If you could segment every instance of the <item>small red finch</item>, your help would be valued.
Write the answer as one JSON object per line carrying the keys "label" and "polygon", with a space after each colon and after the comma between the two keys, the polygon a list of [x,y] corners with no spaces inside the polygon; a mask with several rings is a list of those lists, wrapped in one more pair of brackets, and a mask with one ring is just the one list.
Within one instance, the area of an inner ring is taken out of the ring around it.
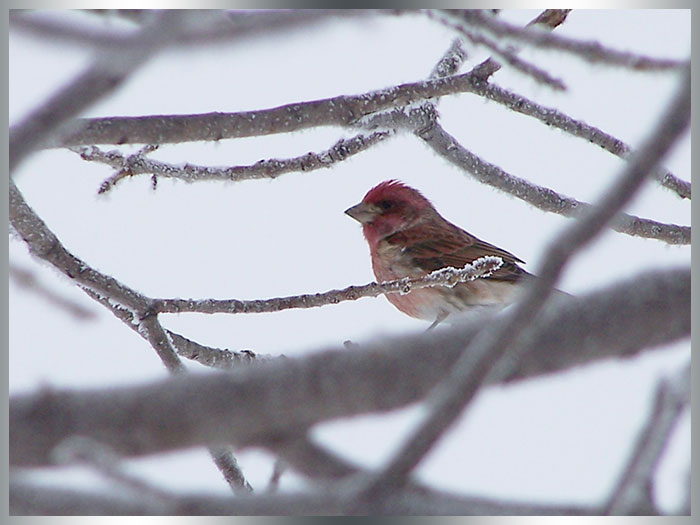
{"label": "small red finch", "polygon": [[396,180],[390,180],[381,183],[369,191],[360,203],[344,212],[362,224],[364,236],[368,242],[374,274],[378,282],[404,278],[420,278],[435,270],[447,267],[461,268],[484,255],[502,257],[503,265],[489,277],[457,284],[453,287],[432,287],[417,289],[405,294],[386,294],[387,299],[397,308],[409,316],[433,322],[432,327],[451,315],[482,306],[505,306],[513,301],[522,282],[532,275],[518,265],[522,261],[510,253],[481,240],[446,220],[420,192]]}

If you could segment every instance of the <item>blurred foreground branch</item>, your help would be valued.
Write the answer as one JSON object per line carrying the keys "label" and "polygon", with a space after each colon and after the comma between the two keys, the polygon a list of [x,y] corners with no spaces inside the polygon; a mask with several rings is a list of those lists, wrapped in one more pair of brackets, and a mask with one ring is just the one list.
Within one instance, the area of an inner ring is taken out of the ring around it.
{"label": "blurred foreground branch", "polygon": [[[376,341],[350,353],[339,347],[300,359],[272,360],[261,365],[202,375],[182,375],[143,386],[73,391],[45,390],[37,394],[14,395],[10,400],[10,465],[50,465],[52,450],[65,438],[77,434],[93,438],[126,456],[148,454],[185,447],[217,443],[244,446],[291,432],[301,432],[318,422],[358,414],[391,410],[422,399],[447,372],[484,322],[480,316],[454,328]],[[499,375],[489,377],[488,384],[507,382],[559,371],[605,358],[635,355],[645,349],[672,342],[690,335],[690,269],[673,269],[646,273],[602,291],[553,303],[540,316],[530,337],[517,341],[518,359],[499,369]],[[129,421],[130,433],[123,433],[123,421]]]}

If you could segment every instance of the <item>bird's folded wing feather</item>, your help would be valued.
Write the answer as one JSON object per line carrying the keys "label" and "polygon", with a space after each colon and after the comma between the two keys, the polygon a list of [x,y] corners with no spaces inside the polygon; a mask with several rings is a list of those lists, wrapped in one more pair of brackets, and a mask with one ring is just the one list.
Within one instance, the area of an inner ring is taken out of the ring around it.
{"label": "bird's folded wing feather", "polygon": [[446,225],[424,223],[396,233],[386,238],[390,244],[402,247],[402,254],[411,257],[415,265],[428,272],[447,267],[463,268],[466,264],[484,256],[497,256],[503,258],[503,265],[489,278],[494,280],[513,281],[530,274],[516,264],[523,261],[506,251],[479,239],[446,221]]}

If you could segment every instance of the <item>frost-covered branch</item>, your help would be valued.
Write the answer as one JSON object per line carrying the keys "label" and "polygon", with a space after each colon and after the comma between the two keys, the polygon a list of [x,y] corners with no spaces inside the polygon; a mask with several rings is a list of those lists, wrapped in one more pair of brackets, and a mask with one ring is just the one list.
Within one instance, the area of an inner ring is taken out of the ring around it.
{"label": "frost-covered branch", "polygon": [[110,448],[93,439],[80,436],[72,436],[58,445],[54,451],[54,457],[57,464],[62,466],[75,465],[83,466],[91,469],[117,486],[114,488],[124,489],[131,493],[153,499],[159,500],[166,497],[164,492],[125,470],[123,464],[123,459]]}
{"label": "frost-covered branch", "polygon": [[620,51],[606,47],[595,41],[581,41],[528,27],[524,28],[499,20],[479,10],[427,10],[428,15],[463,34],[470,33],[469,27],[483,29],[495,36],[501,38],[511,38],[535,46],[547,49],[564,51],[573,54],[590,62],[625,67],[637,70],[676,70],[688,66],[688,61],[669,59],[653,58],[629,52]]}
{"label": "frost-covered branch", "polygon": [[534,65],[519,58],[516,53],[518,51],[508,48],[503,48],[497,43],[491,39],[481,34],[466,30],[460,32],[469,39],[473,44],[484,46],[492,51],[504,61],[518,71],[532,78],[538,82],[559,91],[567,89],[562,80],[552,77],[549,73]]}
{"label": "frost-covered branch", "polygon": [[209,314],[220,313],[238,314],[243,313],[268,313],[297,308],[312,308],[362,298],[394,293],[407,294],[413,290],[426,287],[443,286],[453,287],[460,282],[464,282],[479,278],[487,277],[501,266],[502,262],[501,258],[488,256],[477,259],[463,269],[447,268],[437,270],[422,278],[411,279],[405,278],[379,283],[374,282],[364,285],[347,287],[341,290],[331,290],[323,293],[307,294],[261,300],[213,299],[153,299],[152,310],[158,313],[174,313],[193,312]]}
{"label": "frost-covered branch", "polygon": [[290,104],[268,109],[230,113],[215,113],[187,115],[175,115],[136,117],[110,117],[75,120],[81,130],[60,141],[52,143],[51,147],[103,144],[160,144],[199,141],[209,141],[284,133],[322,126],[350,126],[361,117],[383,110],[450,94],[472,92],[481,80],[476,74],[467,73],[442,78],[403,84],[358,95],[342,96]]}
{"label": "frost-covered branch", "polygon": [[[9,180],[9,213],[10,225],[27,244],[30,253],[50,264],[69,278],[91,297],[107,307],[129,326],[150,343],[167,369],[172,373],[180,373],[185,370],[177,354],[169,334],[165,331],[151,308],[151,300],[109,276],[95,270],[69,252],[41,219],[28,205],[14,182]],[[212,447],[210,452],[225,478],[236,489],[240,488],[239,483],[247,484],[233,457],[227,457],[226,451]]]}
{"label": "frost-covered branch", "polygon": [[275,178],[283,174],[293,172],[306,172],[329,167],[367,149],[392,136],[391,131],[377,131],[367,135],[360,134],[348,139],[341,139],[329,149],[319,152],[311,152],[297,157],[285,159],[265,159],[251,165],[227,167],[217,167],[201,166],[190,164],[176,165],[148,158],[142,151],[128,156],[116,151],[103,151],[95,146],[71,148],[85,160],[106,164],[119,171],[102,182],[98,193],[106,193],[123,179],[138,174],[151,174],[158,177],[175,178],[189,182],[212,180],[237,181],[267,178]]}
{"label": "frost-covered branch", "polygon": [[613,493],[604,510],[606,515],[653,514],[658,513],[653,498],[653,478],[660,460],[669,443],[673,432],[681,416],[690,403],[690,364],[688,363],[676,377],[662,379],[657,387],[651,412],[645,425],[638,437],[630,458]]}
{"label": "frost-covered branch", "polygon": [[[543,106],[525,97],[491,83],[484,83],[477,88],[476,93],[505,106],[518,113],[536,118],[548,126],[554,127],[576,137],[584,139],[621,158],[628,158],[631,151],[631,147],[619,139],[595,127],[584,122],[573,118],[554,108]],[[666,187],[674,191],[682,198],[691,198],[691,183],[678,178],[665,169],[655,169],[652,176]]]}
{"label": "frost-covered branch", "polygon": [[[273,359],[256,366],[238,367],[230,371],[205,374],[182,374],[147,385],[73,391],[45,390],[36,394],[13,395],[10,400],[10,465],[50,465],[52,450],[66,437],[76,434],[94,438],[123,455],[133,456],[214,443],[228,443],[241,446],[265,442],[275,436],[304,431],[318,422],[360,414],[392,410],[423,399],[449,371],[480,329],[492,325],[496,318],[478,316],[454,327],[368,342],[349,353],[341,346],[299,358]],[[633,356],[645,350],[690,336],[690,268],[647,272],[611,288],[549,305],[533,323],[533,330],[518,340],[517,358],[487,378],[490,385],[558,372],[606,358]],[[129,433],[124,432],[123,421],[130,421]]]}
{"label": "frost-covered branch", "polygon": [[608,192],[604,195],[599,204],[567,228],[548,245],[538,277],[530,283],[522,298],[493,322],[493,327],[479,331],[454,366],[427,399],[429,410],[424,416],[413,433],[403,442],[385,465],[365,483],[357,493],[356,500],[360,506],[366,501],[375,501],[405,483],[413,470],[453,424],[500,362],[507,358],[512,360],[520,357],[517,341],[521,333],[536,329],[532,323],[551,295],[554,286],[568,260],[599,233],[602,229],[637,192],[648,175],[661,161],[690,124],[691,91],[690,86],[690,68],[687,68],[677,92],[660,121],[625,167]]}

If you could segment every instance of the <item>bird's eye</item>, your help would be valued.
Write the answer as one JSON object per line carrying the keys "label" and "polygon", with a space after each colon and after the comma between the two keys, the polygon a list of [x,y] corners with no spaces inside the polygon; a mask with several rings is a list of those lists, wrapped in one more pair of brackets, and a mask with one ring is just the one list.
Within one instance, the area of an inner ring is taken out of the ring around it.
{"label": "bird's eye", "polygon": [[387,200],[383,200],[379,202],[378,201],[378,205],[382,210],[387,210],[391,209],[394,205],[393,201]]}

